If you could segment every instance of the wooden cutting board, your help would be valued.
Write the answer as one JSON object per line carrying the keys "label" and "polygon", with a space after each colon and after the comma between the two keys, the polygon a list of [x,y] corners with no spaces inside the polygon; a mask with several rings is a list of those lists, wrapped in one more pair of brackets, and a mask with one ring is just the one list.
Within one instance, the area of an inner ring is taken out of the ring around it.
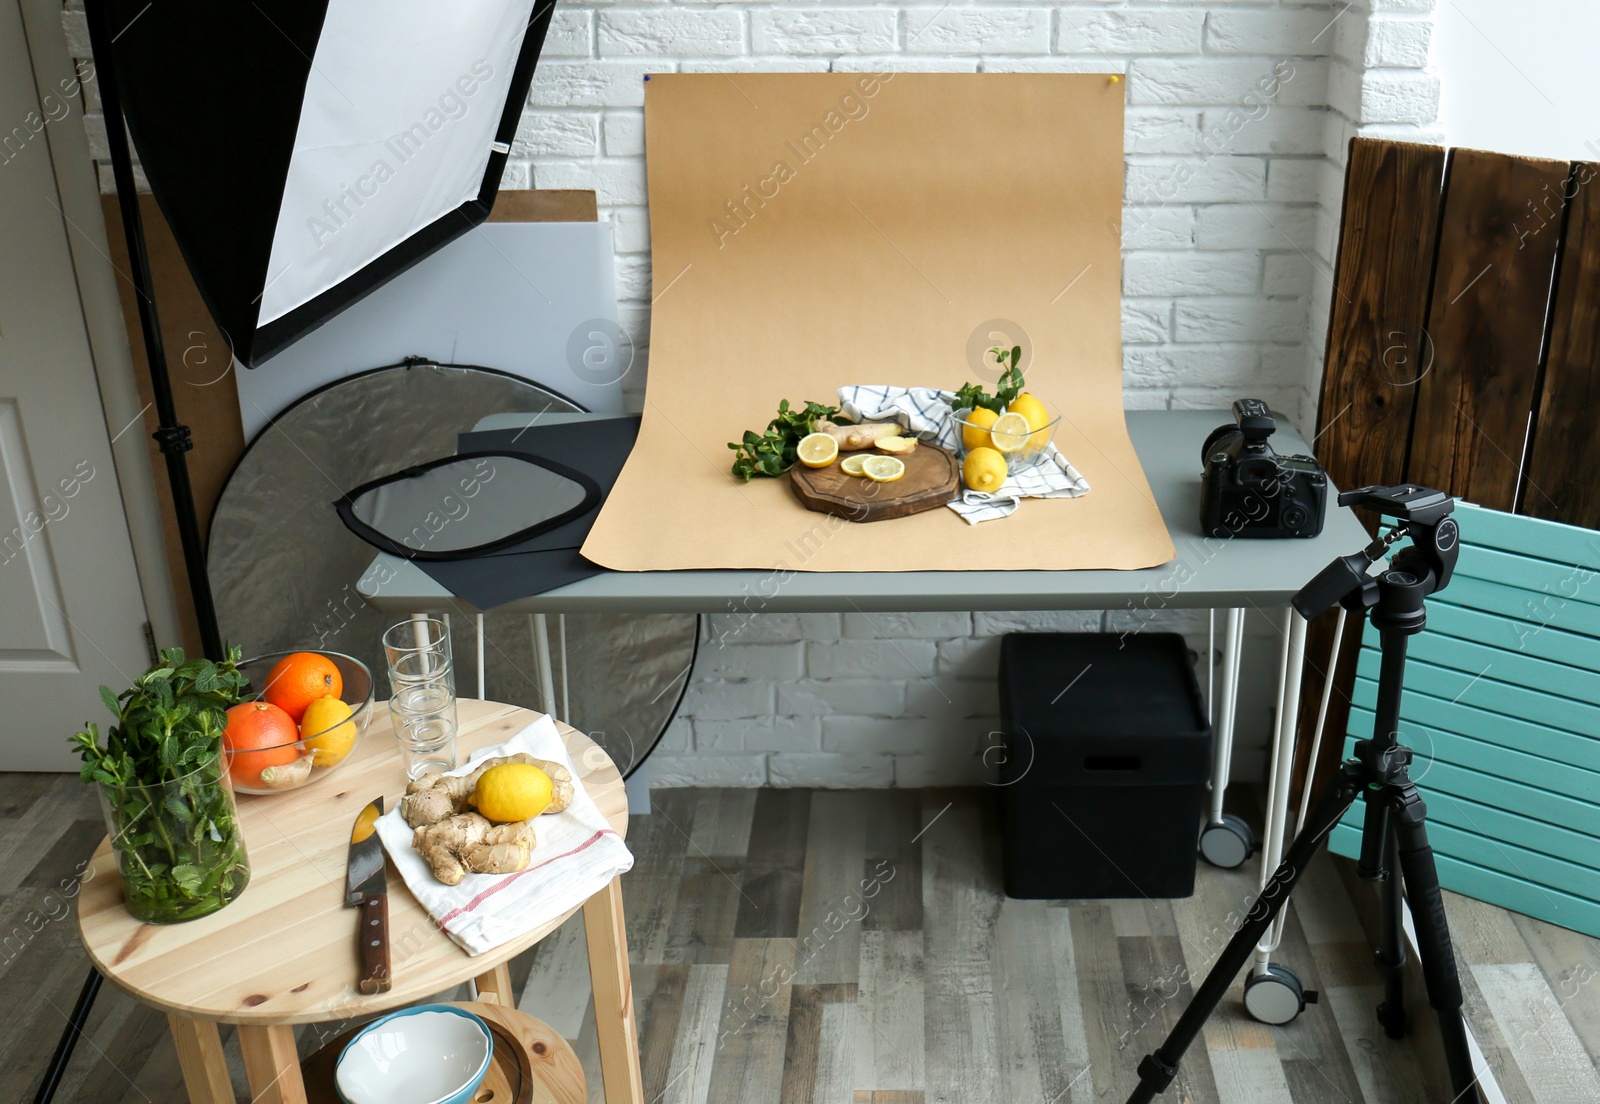
{"label": "wooden cutting board", "polygon": [[[900,458],[906,463],[906,473],[898,480],[882,484],[841,471],[839,460],[824,468],[809,468],[799,465],[790,470],[790,483],[794,494],[806,508],[861,522],[870,522],[902,517],[938,507],[954,500],[960,492],[960,465],[953,453],[924,442]],[[840,460],[858,453],[840,453]],[[867,450],[870,455],[886,455],[873,450]]]}

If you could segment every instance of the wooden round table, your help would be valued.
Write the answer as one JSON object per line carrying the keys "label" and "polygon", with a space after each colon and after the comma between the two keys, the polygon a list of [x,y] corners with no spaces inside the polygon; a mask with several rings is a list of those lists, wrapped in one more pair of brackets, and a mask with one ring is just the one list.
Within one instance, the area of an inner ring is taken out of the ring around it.
{"label": "wooden round table", "polygon": [[[381,794],[392,809],[408,784],[385,707],[381,703],[351,758],[334,773],[299,790],[272,796],[238,795],[238,812],[251,869],[251,882],[237,900],[206,918],[175,925],[145,925],[127,913],[108,840],[94,854],[78,901],[81,938],[95,966],[106,978],[139,1001],[166,1011],[192,1104],[234,1101],[216,1024],[235,1023],[254,1100],[263,1104],[302,1104],[305,1098],[291,1025],[361,1017],[401,1007],[473,980],[483,1001],[515,1005],[506,962],[556,930],[576,909],[492,951],[471,957],[437,927],[390,864],[388,880],[393,983],[390,992],[368,996],[357,991],[356,911],[343,906],[349,831],[359,809]],[[606,1100],[639,1104],[642,1096],[619,878],[583,905]],[[579,778],[615,831],[626,836],[627,806],[623,780],[605,752],[579,731],[556,721]],[[458,761],[465,762],[476,749],[502,742],[540,717],[534,710],[465,698],[458,702]]]}

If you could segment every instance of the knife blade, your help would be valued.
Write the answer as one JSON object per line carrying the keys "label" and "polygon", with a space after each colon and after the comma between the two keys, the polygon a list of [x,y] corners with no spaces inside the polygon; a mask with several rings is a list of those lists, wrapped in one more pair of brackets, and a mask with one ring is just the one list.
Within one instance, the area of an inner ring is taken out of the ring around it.
{"label": "knife blade", "polygon": [[383,814],[383,800],[381,796],[363,808],[352,827],[347,864],[345,906],[360,908],[357,928],[361,974],[359,986],[361,992],[369,995],[389,991],[391,983],[388,914],[384,851],[375,827],[376,820]]}

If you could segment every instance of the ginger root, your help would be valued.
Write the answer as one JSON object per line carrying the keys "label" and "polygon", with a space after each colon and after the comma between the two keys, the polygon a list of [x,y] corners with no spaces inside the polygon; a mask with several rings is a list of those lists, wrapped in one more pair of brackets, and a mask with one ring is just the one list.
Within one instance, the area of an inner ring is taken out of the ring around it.
{"label": "ginger root", "polygon": [[902,426],[893,422],[872,422],[856,424],[837,424],[826,418],[818,418],[813,423],[813,431],[826,433],[835,438],[840,451],[854,451],[871,447],[884,437],[898,437],[902,432]]}
{"label": "ginger root", "polygon": [[462,776],[449,776],[434,772],[424,774],[410,784],[400,806],[402,815],[410,827],[416,828],[440,822],[451,816],[468,811],[468,801],[482,775],[492,767],[508,763],[522,763],[538,767],[550,776],[553,784],[551,802],[544,813],[558,813],[569,807],[574,795],[574,784],[570,772],[561,764],[537,758],[526,753],[487,759],[470,773]]}
{"label": "ginger root", "polygon": [[534,827],[529,820],[496,826],[477,813],[462,813],[414,829],[413,846],[429,865],[435,877],[445,885],[458,885],[467,873],[502,874],[513,873],[526,869],[536,842]]}

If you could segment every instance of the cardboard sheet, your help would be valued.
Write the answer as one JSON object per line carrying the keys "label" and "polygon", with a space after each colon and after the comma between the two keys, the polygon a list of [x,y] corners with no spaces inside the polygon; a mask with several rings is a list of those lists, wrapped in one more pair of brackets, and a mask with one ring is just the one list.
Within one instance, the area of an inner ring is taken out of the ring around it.
{"label": "cardboard sheet", "polygon": [[[648,380],[640,438],[582,550],[586,558],[620,570],[735,568],[825,571],[1142,568],[1167,562],[1175,552],[1126,432],[1121,390],[1120,241],[1124,84],[1099,74],[709,74],[653,76],[646,87],[646,137],[655,286]],[[1055,440],[1093,487],[1081,499],[1029,500],[1010,518],[971,527],[946,508],[886,522],[859,524],[802,509],[783,479],[734,480],[725,443],[766,425],[781,398],[833,403],[840,385],[886,383],[954,388],[976,375],[966,359],[969,336],[991,318],[1020,323],[1033,343],[1028,388],[1065,415]]]}

